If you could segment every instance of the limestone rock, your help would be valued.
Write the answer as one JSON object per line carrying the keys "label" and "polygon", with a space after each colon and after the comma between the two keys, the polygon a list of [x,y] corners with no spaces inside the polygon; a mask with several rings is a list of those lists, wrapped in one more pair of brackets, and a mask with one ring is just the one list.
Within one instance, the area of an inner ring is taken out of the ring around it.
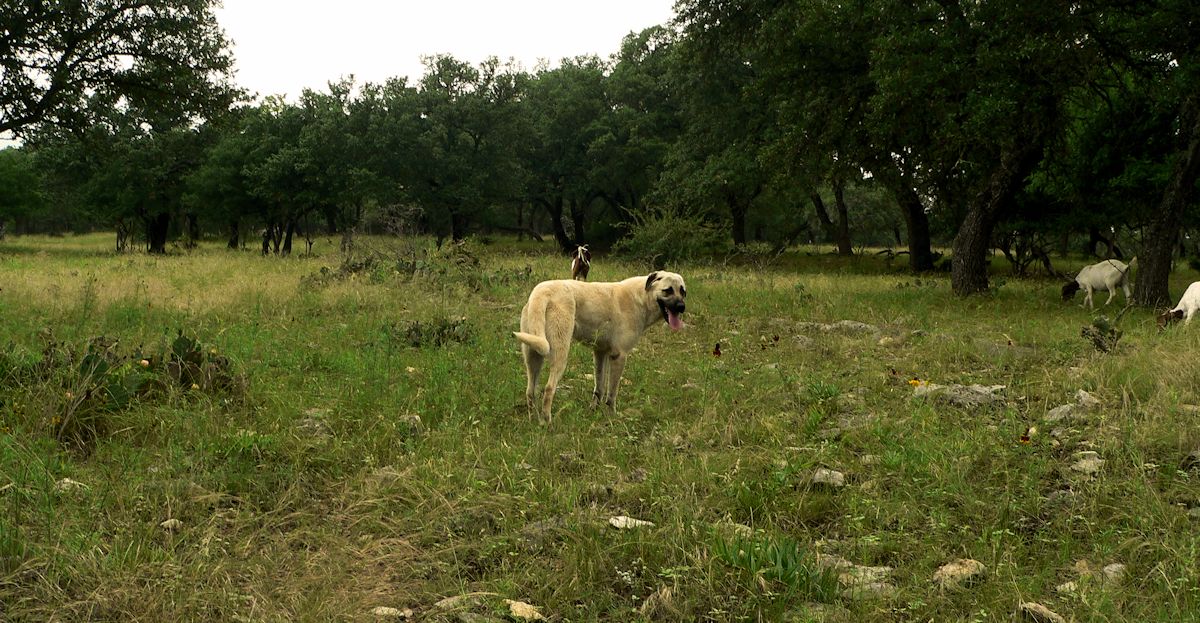
{"label": "limestone rock", "polygon": [[1022,620],[1034,623],[1065,623],[1065,619],[1060,615],[1052,611],[1044,605],[1034,602],[1024,602],[1019,605],[1018,611],[1021,616]]}
{"label": "limestone rock", "polygon": [[843,488],[846,484],[846,479],[845,474],[837,471],[825,468],[817,469],[812,478],[812,484],[818,486],[822,486],[834,489]]}
{"label": "limestone rock", "polygon": [[402,620],[411,618],[414,612],[409,608],[401,609],[385,606],[380,606],[372,609],[371,614],[380,618],[395,620]]}
{"label": "limestone rock", "polygon": [[1099,473],[1105,462],[1095,451],[1082,451],[1075,454],[1077,461],[1070,466],[1072,470],[1088,476],[1093,476]]}
{"label": "limestone rock", "polygon": [[999,391],[1005,389],[1006,385],[992,385],[986,386],[977,384],[967,385],[955,384],[943,385],[932,383],[922,383],[914,386],[914,397],[927,397],[935,401],[959,407],[976,407],[990,405],[1003,399],[997,394]]}
{"label": "limestone rock", "polygon": [[626,516],[616,516],[609,518],[608,522],[612,527],[622,530],[656,526],[653,522],[633,518]]}
{"label": "limestone rock", "polygon": [[509,609],[509,613],[512,618],[525,621],[543,621],[547,619],[540,613],[536,607],[524,602],[505,599],[505,602]]}
{"label": "limestone rock", "polygon": [[986,565],[974,559],[958,559],[939,568],[933,575],[934,582],[944,589],[959,589],[973,584],[983,579],[986,574]]}
{"label": "limestone rock", "polygon": [[81,482],[65,477],[55,483],[55,490],[59,492],[71,492],[89,489],[89,486]]}

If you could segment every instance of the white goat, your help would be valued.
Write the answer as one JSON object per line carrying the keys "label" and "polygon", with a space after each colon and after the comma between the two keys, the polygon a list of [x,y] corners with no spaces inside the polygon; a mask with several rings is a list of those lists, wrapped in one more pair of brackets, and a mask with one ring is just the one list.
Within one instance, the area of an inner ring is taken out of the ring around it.
{"label": "white goat", "polygon": [[1093,291],[1106,291],[1110,294],[1104,305],[1110,304],[1115,295],[1118,287],[1123,290],[1127,303],[1131,294],[1128,276],[1130,268],[1136,261],[1136,257],[1131,260],[1130,266],[1118,260],[1110,259],[1083,268],[1077,275],[1075,280],[1063,286],[1062,295],[1064,301],[1070,300],[1078,290],[1083,289],[1086,294],[1084,302],[1090,309],[1094,309],[1093,300]]}
{"label": "white goat", "polygon": [[1186,290],[1179,302],[1174,308],[1161,314],[1158,319],[1158,324],[1160,328],[1164,328],[1172,322],[1183,319],[1185,325],[1189,323],[1192,317],[1200,308],[1200,282],[1193,282]]}

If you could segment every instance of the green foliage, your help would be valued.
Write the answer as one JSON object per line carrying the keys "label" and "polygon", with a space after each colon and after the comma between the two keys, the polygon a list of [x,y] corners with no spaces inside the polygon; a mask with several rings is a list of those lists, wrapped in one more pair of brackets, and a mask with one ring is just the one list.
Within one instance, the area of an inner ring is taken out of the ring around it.
{"label": "green foliage", "polygon": [[749,575],[754,585],[760,582],[776,583],[782,586],[789,596],[798,599],[830,603],[838,597],[838,585],[836,573],[828,569],[820,567],[798,542],[788,537],[772,538],[762,536],[726,538],[714,532],[710,538],[709,546],[715,556],[724,563]]}
{"label": "green foliage", "polygon": [[217,395],[230,399],[241,399],[246,381],[232,371],[229,360],[181,331],[157,353],[143,352],[142,346],[123,350],[118,340],[101,336],[89,339],[82,347],[58,340],[48,329],[43,332],[43,345],[39,361],[27,365],[6,357],[1,363],[0,378],[8,379],[11,394],[0,394],[9,400],[28,404],[38,416],[32,427],[46,429],[61,443],[84,448],[111,432],[112,415],[124,411],[145,400],[171,400],[180,395]]}
{"label": "green foliage", "polygon": [[439,348],[454,343],[468,343],[474,338],[475,330],[465,317],[438,317],[428,321],[415,320],[400,324],[389,324],[380,329],[388,342],[405,344],[415,348],[430,347]]}
{"label": "green foliage", "polygon": [[227,107],[234,94],[229,82],[233,61],[215,14],[217,3],[212,0],[151,0],[144,2],[102,2],[80,3],[66,7],[34,6],[11,2],[0,4],[0,23],[5,24],[5,34],[0,52],[0,134],[24,133],[44,123],[80,130],[116,116],[133,116],[136,122],[169,127],[213,114]]}
{"label": "green foliage", "polygon": [[728,237],[723,229],[698,215],[671,208],[648,208],[640,212],[632,213],[632,221],[628,226],[630,233],[614,247],[614,251],[635,261],[659,269],[686,261],[692,261],[721,255],[728,250]]}

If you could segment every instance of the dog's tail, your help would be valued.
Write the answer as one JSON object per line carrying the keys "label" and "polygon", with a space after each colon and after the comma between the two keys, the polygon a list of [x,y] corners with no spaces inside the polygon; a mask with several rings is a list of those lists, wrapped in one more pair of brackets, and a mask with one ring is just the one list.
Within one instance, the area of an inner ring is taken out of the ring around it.
{"label": "dog's tail", "polygon": [[548,355],[551,347],[545,337],[522,332],[513,332],[514,336],[523,343],[528,346],[540,355],[544,357]]}
{"label": "dog's tail", "polygon": [[522,317],[522,328],[528,332],[514,332],[513,335],[520,341],[545,358],[550,352],[550,346],[545,336],[545,328],[546,308],[549,302],[545,297],[530,301],[531,306],[523,310]]}

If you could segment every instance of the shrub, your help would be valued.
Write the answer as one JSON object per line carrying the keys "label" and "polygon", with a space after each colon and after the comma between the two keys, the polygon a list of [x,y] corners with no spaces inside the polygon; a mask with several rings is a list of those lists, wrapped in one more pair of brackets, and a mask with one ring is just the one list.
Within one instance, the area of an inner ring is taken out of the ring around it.
{"label": "shrub", "polygon": [[708,222],[702,216],[671,208],[651,208],[632,214],[632,222],[628,224],[630,233],[616,244],[613,251],[636,261],[647,263],[657,269],[682,262],[724,254],[729,248],[727,231]]}

